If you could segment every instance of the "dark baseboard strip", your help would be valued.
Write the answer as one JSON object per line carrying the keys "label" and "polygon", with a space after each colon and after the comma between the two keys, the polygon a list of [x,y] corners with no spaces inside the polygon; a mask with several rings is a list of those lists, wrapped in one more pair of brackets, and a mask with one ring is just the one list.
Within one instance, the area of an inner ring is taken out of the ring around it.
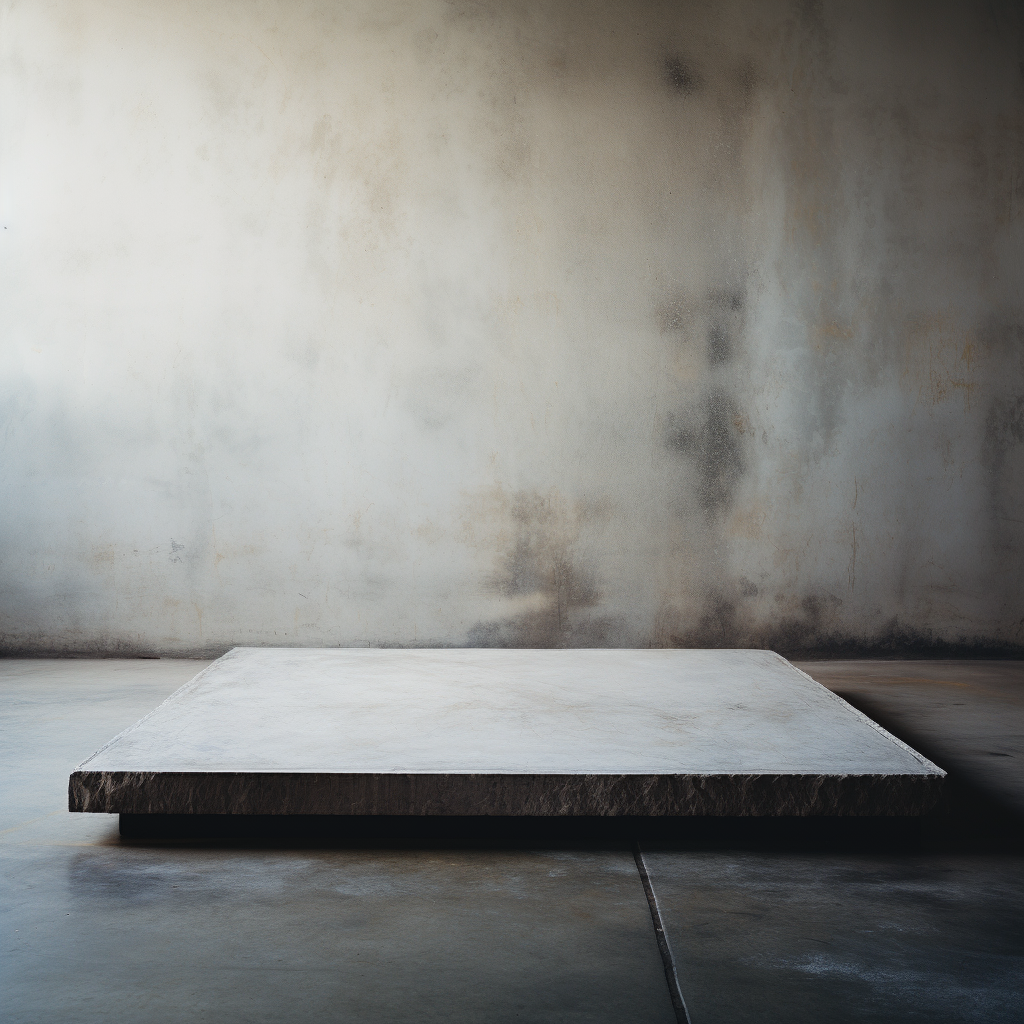
{"label": "dark baseboard strip", "polygon": [[635,842],[633,846],[634,857],[648,903],[663,964],[672,1004],[678,1024],[691,1024],[680,986],[674,959],[668,939],[666,935],[656,897],[639,842]]}
{"label": "dark baseboard strip", "polygon": [[130,841],[163,843],[222,842],[267,846],[394,847],[578,848],[591,847],[629,849],[637,839],[648,849],[772,849],[794,851],[916,851],[922,847],[924,818],[706,818],[467,816],[120,814],[120,835]]}

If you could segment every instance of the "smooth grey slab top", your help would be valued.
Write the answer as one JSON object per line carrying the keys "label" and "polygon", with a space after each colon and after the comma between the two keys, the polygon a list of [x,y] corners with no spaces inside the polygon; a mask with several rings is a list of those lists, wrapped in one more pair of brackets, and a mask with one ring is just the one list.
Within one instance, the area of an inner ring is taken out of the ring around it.
{"label": "smooth grey slab top", "polygon": [[773,652],[744,650],[505,650],[235,649],[207,668],[139,722],[120,734],[80,766],[81,772],[362,773],[528,775],[828,775],[943,776],[941,770]]}

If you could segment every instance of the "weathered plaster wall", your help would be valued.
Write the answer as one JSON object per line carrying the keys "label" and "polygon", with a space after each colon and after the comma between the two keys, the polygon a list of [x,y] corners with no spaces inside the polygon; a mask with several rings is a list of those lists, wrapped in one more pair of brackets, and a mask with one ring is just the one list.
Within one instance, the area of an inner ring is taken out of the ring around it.
{"label": "weathered plaster wall", "polygon": [[4,4],[2,25],[2,308],[0,356],[0,633],[6,650],[196,652],[238,644],[763,645],[790,651],[938,644],[1013,646],[1024,642],[1024,22],[1015,3],[553,2],[55,0]]}

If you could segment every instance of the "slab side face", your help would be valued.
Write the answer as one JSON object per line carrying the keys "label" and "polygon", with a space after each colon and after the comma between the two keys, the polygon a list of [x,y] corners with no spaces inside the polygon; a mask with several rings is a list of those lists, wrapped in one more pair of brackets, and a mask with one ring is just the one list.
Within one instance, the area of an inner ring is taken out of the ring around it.
{"label": "slab side face", "polygon": [[485,650],[239,649],[231,651],[81,765],[70,781],[71,808],[131,813],[628,814],[915,813],[932,800],[943,772],[777,655],[763,651]]}

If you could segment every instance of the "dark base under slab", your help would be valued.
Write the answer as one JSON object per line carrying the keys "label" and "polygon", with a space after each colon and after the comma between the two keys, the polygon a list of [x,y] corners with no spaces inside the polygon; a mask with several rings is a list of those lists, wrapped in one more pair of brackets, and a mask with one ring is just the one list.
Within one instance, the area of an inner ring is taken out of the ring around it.
{"label": "dark base under slab", "polygon": [[210,815],[120,814],[120,835],[127,840],[158,843],[237,842],[276,846],[323,845],[346,847],[388,846],[439,847],[577,847],[592,844],[628,846],[635,842],[701,846],[746,846],[783,849],[840,849],[917,848],[928,820],[917,817],[806,818],[693,817],[671,818],[580,816],[565,818],[522,816],[480,816]]}

